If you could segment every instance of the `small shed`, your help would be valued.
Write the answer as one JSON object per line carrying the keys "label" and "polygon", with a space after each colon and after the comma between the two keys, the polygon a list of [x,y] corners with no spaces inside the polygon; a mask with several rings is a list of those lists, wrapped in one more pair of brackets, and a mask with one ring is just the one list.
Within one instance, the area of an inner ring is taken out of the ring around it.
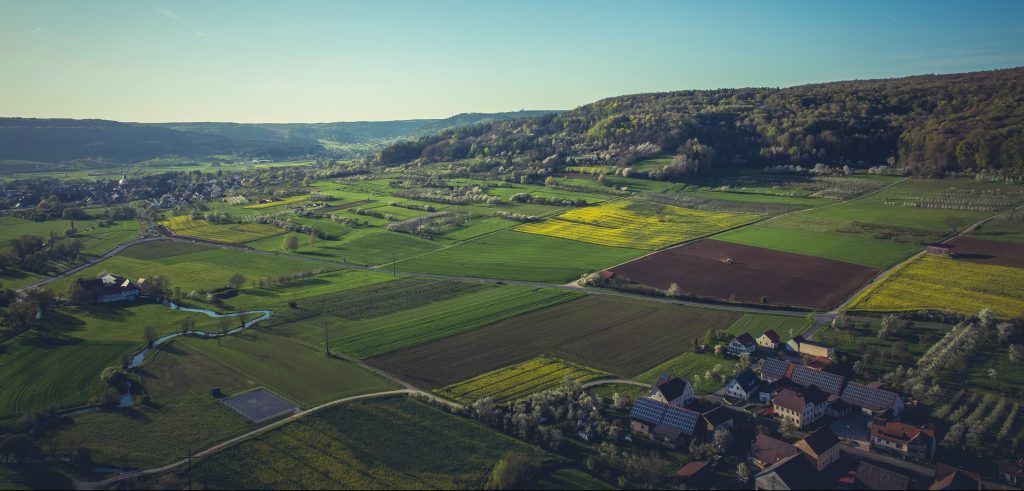
{"label": "small shed", "polygon": [[211,396],[215,398],[219,398],[222,397],[222,392],[220,387],[211,387],[210,392]]}
{"label": "small shed", "polygon": [[937,243],[926,244],[926,254],[929,255],[951,258],[954,256],[952,250],[954,246],[951,244]]}

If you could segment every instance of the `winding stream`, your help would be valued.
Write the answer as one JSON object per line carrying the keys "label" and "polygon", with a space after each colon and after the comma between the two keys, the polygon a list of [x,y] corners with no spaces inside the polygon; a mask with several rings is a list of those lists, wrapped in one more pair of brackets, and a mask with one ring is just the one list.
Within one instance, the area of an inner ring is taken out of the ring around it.
{"label": "winding stream", "polygon": [[171,309],[186,312],[202,313],[210,317],[218,318],[227,317],[234,317],[253,314],[260,314],[259,317],[249,320],[243,325],[222,333],[214,333],[198,330],[192,330],[174,333],[161,337],[154,341],[152,347],[147,347],[133,355],[129,368],[136,368],[142,364],[150,350],[157,347],[178,336],[186,335],[213,338],[234,335],[272,316],[273,312],[269,310],[255,310],[223,314],[207,309],[183,307],[166,300],[162,303]]}

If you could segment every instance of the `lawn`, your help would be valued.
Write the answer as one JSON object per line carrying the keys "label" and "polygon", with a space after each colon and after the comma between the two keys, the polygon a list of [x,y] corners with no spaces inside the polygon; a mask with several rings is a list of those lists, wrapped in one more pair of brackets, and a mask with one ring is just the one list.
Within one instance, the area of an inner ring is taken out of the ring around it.
{"label": "lawn", "polygon": [[527,450],[529,446],[474,421],[449,414],[408,398],[396,397],[369,401],[357,401],[321,412],[213,455],[194,464],[192,470],[194,479],[209,489],[482,489],[493,466],[505,453],[514,450]]}
{"label": "lawn", "polygon": [[805,230],[784,229],[770,226],[770,222],[740,228],[715,236],[716,240],[841,261],[882,269],[897,263],[920,251],[918,246],[890,241],[853,236]]}
{"label": "lawn", "polygon": [[749,332],[755,339],[768,330],[774,330],[780,337],[783,342],[787,341],[793,336],[803,333],[810,325],[810,320],[805,317],[797,316],[762,314],[745,313],[735,323],[724,331],[729,334],[738,335]]}
{"label": "lawn", "polygon": [[851,310],[883,312],[896,312],[926,309],[937,310],[951,310],[965,314],[974,314],[984,308],[990,308],[1000,318],[1011,318],[1024,315],[1024,269],[982,264],[933,256],[923,256],[876,283],[851,303]]}
{"label": "lawn", "polygon": [[1009,217],[994,219],[983,224],[969,234],[981,239],[1005,241],[1019,243],[1024,243],[1024,212],[1017,212]]}
{"label": "lawn", "polygon": [[[296,253],[312,257],[329,258],[344,262],[365,265],[378,265],[390,263],[396,259],[402,259],[432,251],[442,246],[438,243],[411,235],[388,231],[378,228],[357,228],[351,232],[334,240],[319,240],[314,244],[310,244],[307,236],[295,233],[288,233],[299,238],[299,246]],[[276,252],[283,251],[283,236],[255,242],[248,244],[257,249]]]}
{"label": "lawn", "polygon": [[[711,394],[722,388],[731,378],[735,371],[735,361],[716,357],[709,353],[697,353],[690,351],[678,355],[632,378],[637,381],[652,384],[657,380],[660,374],[677,375],[693,383],[696,393]],[[712,370],[716,365],[721,367],[722,379],[706,378],[707,373]]]}
{"label": "lawn", "polygon": [[438,389],[434,392],[443,397],[465,404],[470,404],[479,399],[491,398],[498,402],[516,400],[537,392],[560,386],[566,378],[582,383],[609,376],[609,374],[580,365],[555,358],[545,356],[541,356],[528,361],[476,376],[470,379]]}
{"label": "lawn", "polygon": [[577,208],[541,222],[524,224],[516,228],[517,231],[563,238],[600,245],[654,250],[742,225],[756,220],[758,216],[746,214],[707,212],[674,206],[634,200],[614,200],[593,207]]}
{"label": "lawn", "polygon": [[738,319],[739,315],[730,311],[698,308],[642,300],[592,295],[570,302],[516,317],[485,327],[418,346],[369,359],[368,363],[382,368],[422,387],[443,387],[473,376],[532,359],[542,354],[559,358],[621,376],[631,377],[663,362],[693,347],[693,339],[701,336],[710,328],[726,329]]}
{"label": "lawn", "polygon": [[540,235],[523,233],[509,230],[461,243],[451,247],[398,263],[398,269],[414,272],[563,283],[576,279],[582,274],[598,270],[627,261],[645,253],[641,250],[604,246]]}
{"label": "lawn", "polygon": [[317,344],[323,340],[323,321],[329,324],[331,350],[362,358],[373,356],[418,345],[472,330],[526,313],[578,298],[580,294],[576,292],[552,289],[541,289],[517,286],[504,286],[496,288],[487,288],[451,298],[369,319],[349,320],[333,315],[312,319],[304,323],[285,326],[295,334]]}

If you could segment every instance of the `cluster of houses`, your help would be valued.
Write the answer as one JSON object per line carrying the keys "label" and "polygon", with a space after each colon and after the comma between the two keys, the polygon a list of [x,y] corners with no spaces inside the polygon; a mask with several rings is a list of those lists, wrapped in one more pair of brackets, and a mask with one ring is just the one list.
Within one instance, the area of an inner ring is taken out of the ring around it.
{"label": "cluster of houses", "polygon": [[75,281],[92,303],[130,302],[138,300],[141,293],[141,288],[145,283],[145,278],[134,280],[120,276],[108,274],[95,278],[80,278]]}
{"label": "cluster of houses", "polygon": [[688,381],[678,377],[662,375],[648,394],[640,397],[633,404],[630,415],[632,430],[637,433],[644,434],[673,448],[684,447],[694,440],[704,441],[719,428],[733,426],[735,418],[734,412],[720,404],[708,403],[695,397],[693,387]]}

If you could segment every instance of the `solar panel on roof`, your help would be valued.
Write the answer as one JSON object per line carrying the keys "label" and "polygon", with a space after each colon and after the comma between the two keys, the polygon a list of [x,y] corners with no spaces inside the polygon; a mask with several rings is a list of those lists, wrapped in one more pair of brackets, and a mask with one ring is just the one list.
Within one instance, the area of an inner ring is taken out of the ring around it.
{"label": "solar panel on roof", "polygon": [[698,412],[676,407],[667,407],[661,424],[671,427],[687,435],[692,435],[700,416]]}
{"label": "solar panel on roof", "polygon": [[823,391],[830,394],[839,395],[841,391],[844,380],[842,376],[826,372],[815,370],[802,366],[796,366],[792,375],[793,382],[803,386],[814,385]]}
{"label": "solar panel on roof", "polygon": [[762,379],[773,382],[784,377],[789,366],[789,362],[776,359],[767,359],[762,368]]}
{"label": "solar panel on roof", "polygon": [[660,402],[650,399],[641,397],[636,400],[630,413],[630,417],[650,424],[659,424],[665,411],[666,406]]}
{"label": "solar panel on roof", "polygon": [[882,410],[892,408],[895,404],[898,396],[896,393],[882,389],[868,387],[858,383],[852,382],[847,385],[841,397],[845,402],[873,410]]}

